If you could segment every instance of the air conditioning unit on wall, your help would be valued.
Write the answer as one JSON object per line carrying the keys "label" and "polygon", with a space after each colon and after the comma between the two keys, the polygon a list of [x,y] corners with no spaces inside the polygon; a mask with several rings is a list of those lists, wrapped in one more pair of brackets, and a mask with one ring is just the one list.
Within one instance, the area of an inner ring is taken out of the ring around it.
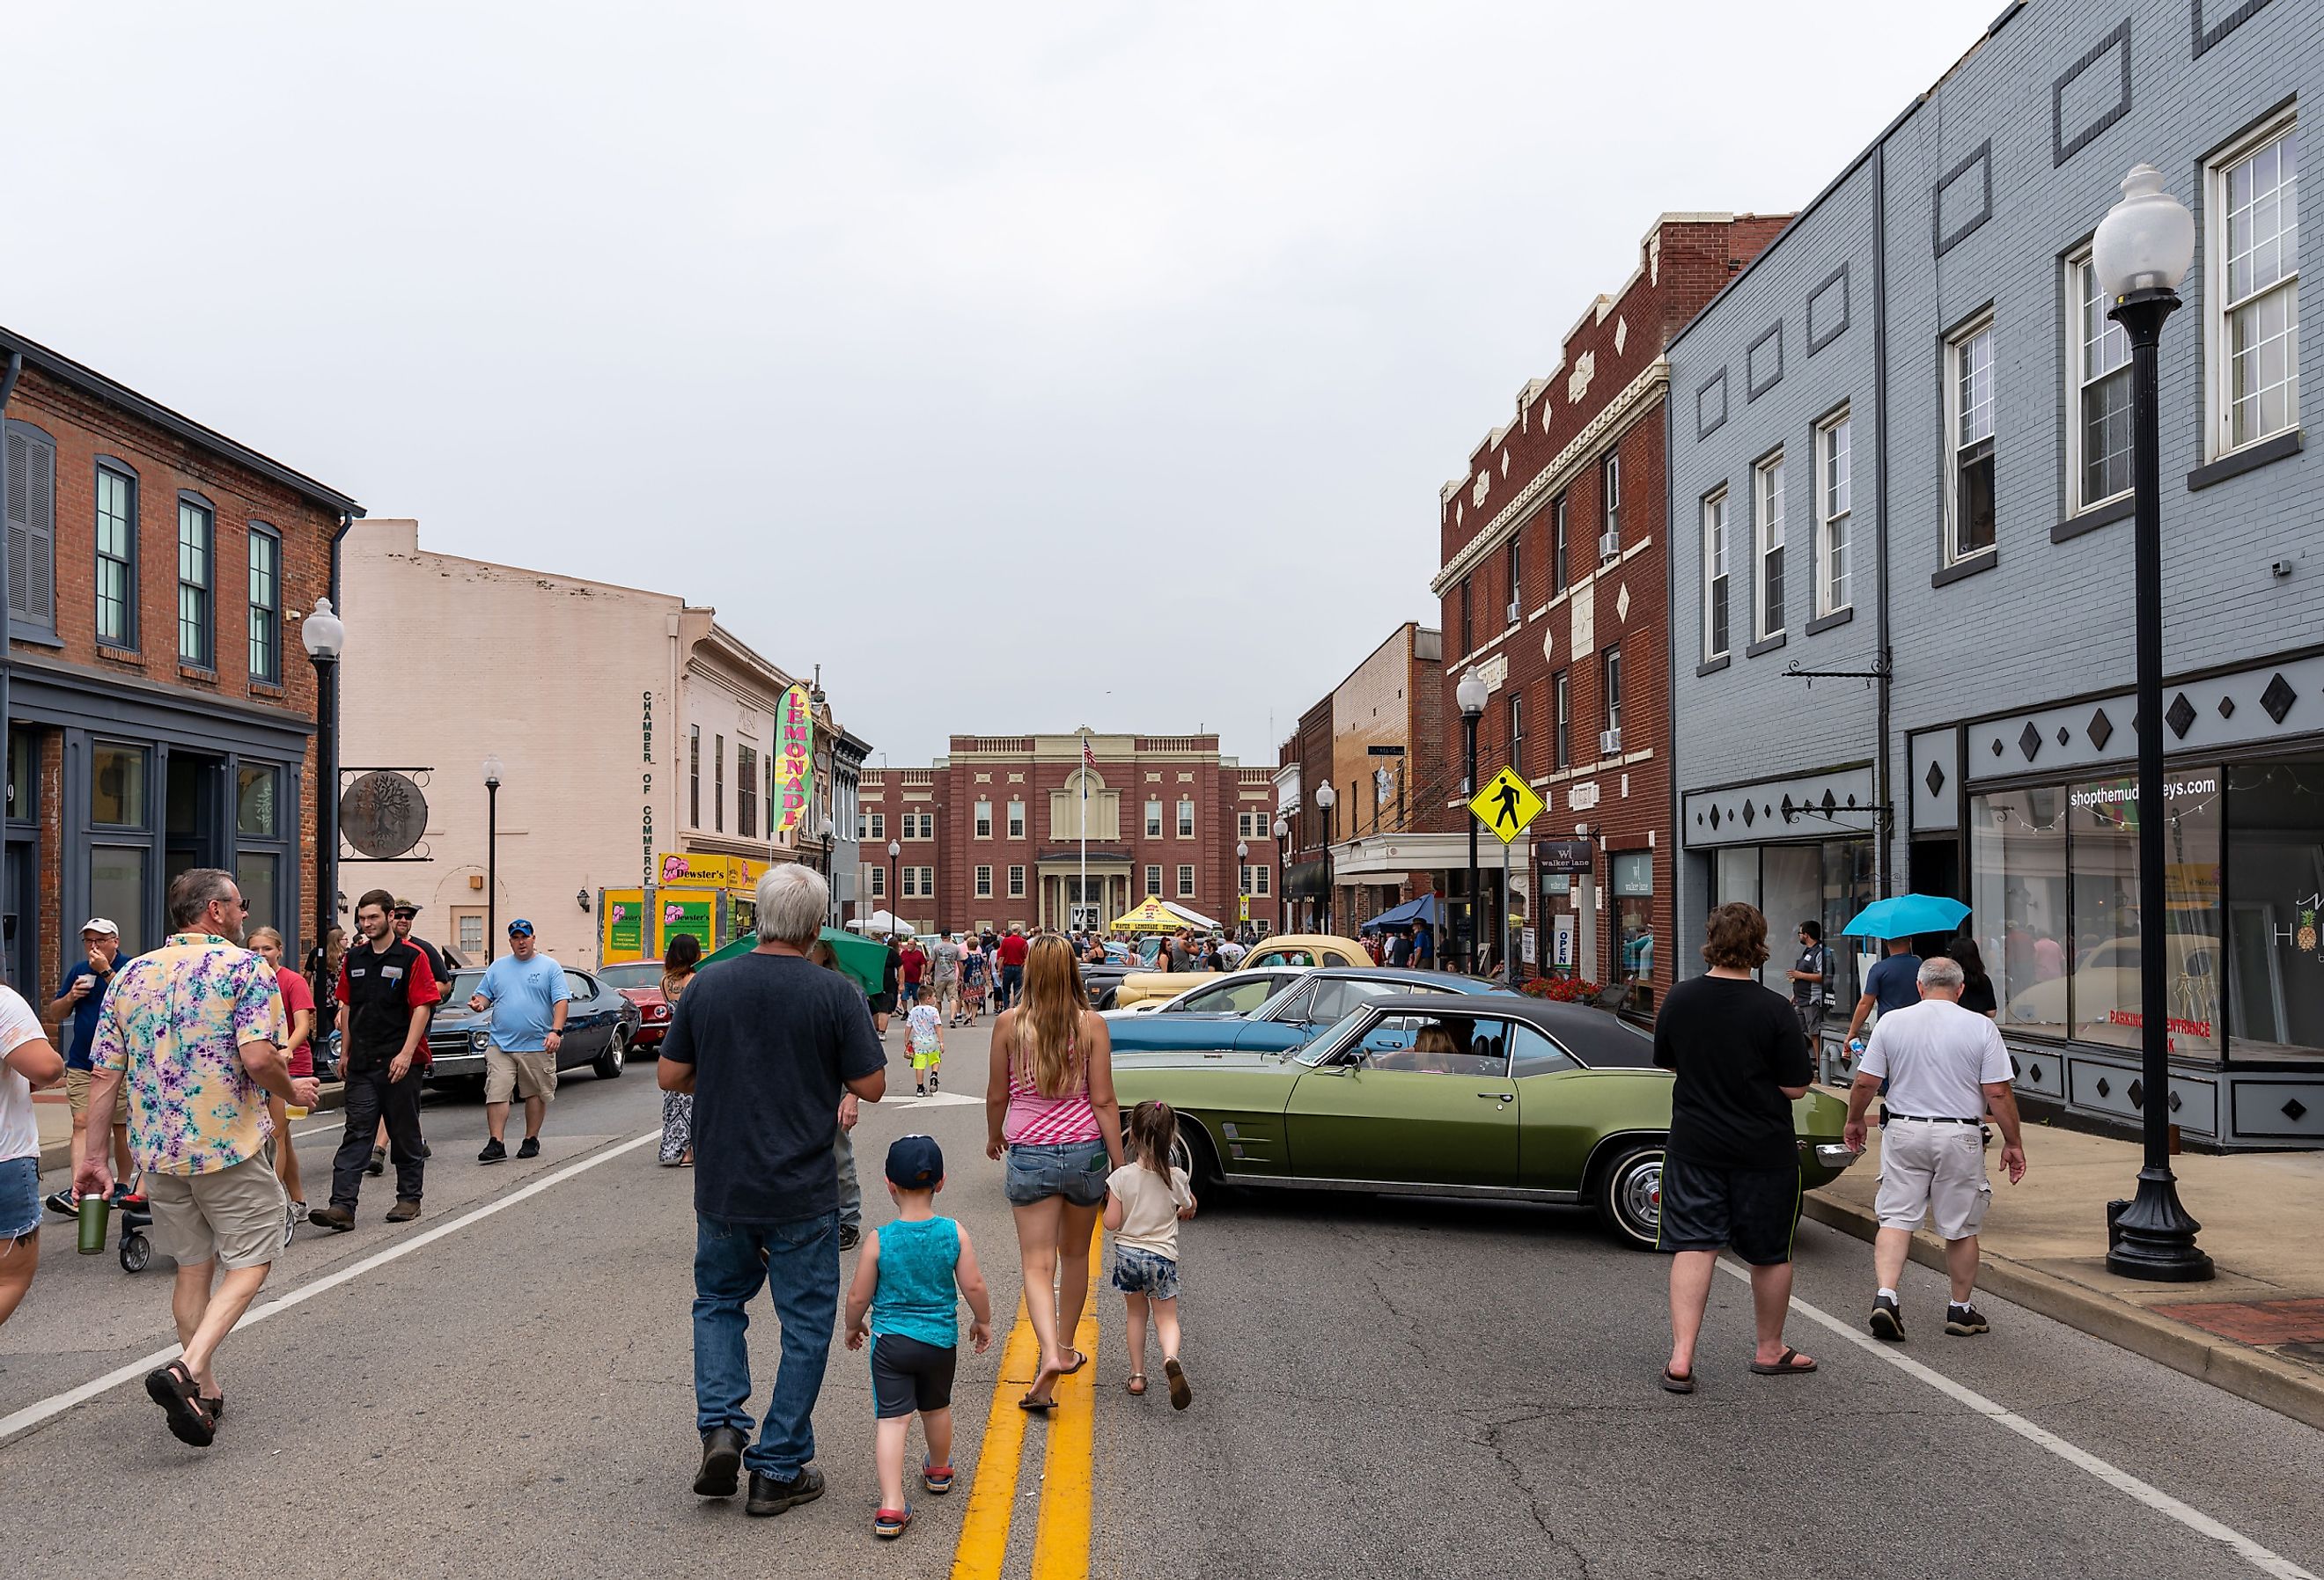
{"label": "air conditioning unit on wall", "polygon": [[1600,737],[1600,751],[1601,756],[1613,756],[1621,753],[1621,730],[1617,727],[1601,731]]}

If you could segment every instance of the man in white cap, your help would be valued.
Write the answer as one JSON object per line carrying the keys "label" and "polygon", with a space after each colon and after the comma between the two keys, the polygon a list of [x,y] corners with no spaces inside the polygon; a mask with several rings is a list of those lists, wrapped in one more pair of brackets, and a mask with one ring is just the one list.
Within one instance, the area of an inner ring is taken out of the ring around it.
{"label": "man in white cap", "polygon": [[[71,1116],[70,1159],[77,1172],[87,1147],[86,1119],[92,1073],[91,1054],[104,994],[112,981],[121,946],[118,926],[110,919],[92,916],[80,930],[86,956],[69,965],[43,1018],[58,1029],[58,1043],[65,1056],[67,1096]],[[126,1111],[111,1129],[113,1161],[117,1179],[112,1193],[115,1206],[131,1195],[132,1170]],[[74,1193],[70,1187],[51,1194],[46,1200],[51,1210],[69,1217],[78,1210]]]}

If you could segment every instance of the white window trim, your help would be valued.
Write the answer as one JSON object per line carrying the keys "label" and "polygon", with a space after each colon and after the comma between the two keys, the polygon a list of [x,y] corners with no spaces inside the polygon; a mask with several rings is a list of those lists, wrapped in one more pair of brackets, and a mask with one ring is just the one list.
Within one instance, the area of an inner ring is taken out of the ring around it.
{"label": "white window trim", "polygon": [[2068,516],[2080,514],[2129,496],[2134,490],[2128,487],[2102,497],[2086,497],[2085,412],[2084,402],[2090,379],[2082,319],[2087,305],[2083,294],[2086,283],[2095,284],[2091,249],[2086,245],[2066,258],[2063,291],[2068,319],[2065,382],[2067,415],[2065,439]]}
{"label": "white window trim", "polygon": [[1195,804],[1191,799],[1182,799],[1178,801],[1176,812],[1176,839],[1190,840],[1197,836],[1198,815]]}
{"label": "white window trim", "polygon": [[1179,864],[1177,871],[1177,898],[1190,898],[1195,895],[1196,866],[1192,864]]}
{"label": "white window trim", "polygon": [[974,869],[974,897],[981,899],[992,898],[992,867],[988,864],[979,864]]}
{"label": "white window trim", "polygon": [[992,802],[981,799],[973,804],[973,834],[974,838],[988,840],[992,837]]}
{"label": "white window trim", "polygon": [[1157,839],[1162,838],[1165,815],[1161,800],[1149,799],[1146,803],[1144,820],[1147,838]]}
{"label": "white window trim", "polygon": [[1148,864],[1146,869],[1146,875],[1149,881],[1147,887],[1148,894],[1159,895],[1161,887],[1161,877],[1164,868],[1158,864]]}
{"label": "white window trim", "polygon": [[[1960,403],[1960,362],[1965,348],[1981,335],[1995,333],[1996,318],[1989,309],[1955,328],[1945,339],[1943,356],[1943,387],[1941,551],[1943,563],[1948,567],[1981,557],[1998,546],[1997,475],[1996,513],[1996,544],[1961,554],[1956,551],[1960,538],[1959,522],[1960,434],[1962,413]],[[1997,336],[1993,354],[1994,404],[1997,414],[1993,439],[1997,470],[1999,390]]]}
{"label": "white window trim", "polygon": [[[1729,655],[1731,645],[1731,621],[1727,643],[1715,643],[1715,615],[1723,597],[1714,599],[1714,588],[1721,574],[1719,563],[1731,552],[1731,514],[1729,488],[1723,485],[1702,497],[1700,507],[1702,554],[1702,642],[1705,662]],[[1715,534],[1713,527],[1713,512],[1719,516]]]}
{"label": "white window trim", "polygon": [[1026,803],[1019,800],[1012,800],[1007,804],[1007,818],[1008,838],[1011,840],[1023,840],[1026,836],[1028,812]]}
{"label": "white window trim", "polygon": [[[1850,408],[1843,407],[1819,424],[1816,430],[1816,460],[1814,487],[1817,530],[1813,568],[1813,605],[1818,619],[1852,607],[1853,566],[1849,568],[1849,597],[1841,601],[1830,597],[1833,526],[1837,523],[1849,535],[1849,550],[1853,550],[1853,439]],[[1849,431],[1849,508],[1835,514],[1831,512],[1830,470],[1837,433],[1845,427]]]}
{"label": "white window trim", "polygon": [[1009,897],[1013,899],[1025,898],[1027,891],[1027,868],[1021,864],[1010,864],[1009,871]]}
{"label": "white window trim", "polygon": [[[1784,633],[1782,610],[1770,610],[1766,574],[1773,550],[1784,549],[1789,499],[1789,478],[1784,476],[1785,452],[1779,449],[1754,464],[1751,568],[1752,630],[1755,641],[1766,641]],[[1782,484],[1782,513],[1769,512],[1771,478]],[[1784,590],[1788,603],[1788,584]],[[1769,624],[1771,613],[1776,623]]]}
{"label": "white window trim", "polygon": [[[2287,425],[2235,446],[2231,441],[2233,371],[2228,321],[2233,306],[2228,298],[2227,242],[2229,226],[2227,172],[2267,144],[2298,130],[2297,108],[2288,108],[2255,127],[2206,164],[2203,250],[2205,276],[2205,359],[2211,374],[2207,380],[2207,458],[2215,459],[2300,429],[2297,384]],[[2282,279],[2259,295],[2283,289],[2292,292],[2294,321],[2292,366],[2297,381],[2300,331],[2297,316],[2300,276],[2295,252],[2294,265]]]}

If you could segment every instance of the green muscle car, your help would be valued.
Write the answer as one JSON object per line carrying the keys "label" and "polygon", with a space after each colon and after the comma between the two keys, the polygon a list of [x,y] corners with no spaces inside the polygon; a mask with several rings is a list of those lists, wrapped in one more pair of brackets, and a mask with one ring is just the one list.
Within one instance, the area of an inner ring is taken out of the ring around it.
{"label": "green muscle car", "polygon": [[[1626,1243],[1652,1249],[1658,1234],[1663,1150],[1670,1125],[1672,1075],[1652,1065],[1652,1037],[1601,1010],[1503,993],[1400,996],[1374,998],[1289,1053],[1238,1049],[1115,1054],[1115,1092],[1124,1110],[1147,1098],[1166,1100],[1180,1113],[1180,1165],[1203,1184],[1488,1197],[1591,1205]],[[1855,1160],[1840,1141],[1846,1104],[1814,1090],[1794,1104],[1803,1188],[1826,1184]]]}

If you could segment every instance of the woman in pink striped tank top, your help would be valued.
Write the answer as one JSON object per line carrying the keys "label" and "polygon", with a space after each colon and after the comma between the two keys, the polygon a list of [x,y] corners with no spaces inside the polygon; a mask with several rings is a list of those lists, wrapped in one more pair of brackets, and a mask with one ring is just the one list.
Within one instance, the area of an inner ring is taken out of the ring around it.
{"label": "woman in pink striped tank top", "polygon": [[1006,1193],[1015,1216],[1027,1311],[1041,1346],[1043,1365],[1019,1408],[1043,1413],[1055,1408],[1055,1380],[1085,1365],[1089,1357],[1068,1346],[1087,1302],[1092,1238],[1106,1197],[1108,1175],[1121,1163],[1123,1152],[1105,1022],[1089,1006],[1070,944],[1047,933],[1031,943],[1019,1004],[1000,1015],[992,1038],[987,1101],[990,1158],[1007,1160]]}

